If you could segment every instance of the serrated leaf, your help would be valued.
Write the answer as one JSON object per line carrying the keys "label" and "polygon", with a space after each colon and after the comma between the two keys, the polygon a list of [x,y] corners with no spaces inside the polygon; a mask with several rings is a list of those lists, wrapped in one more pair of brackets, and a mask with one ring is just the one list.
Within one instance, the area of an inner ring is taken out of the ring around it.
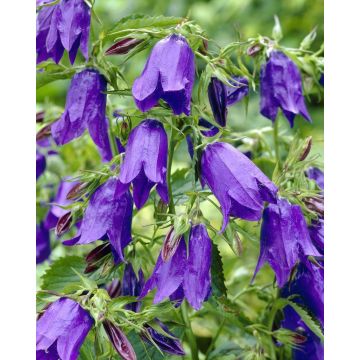
{"label": "serrated leaf", "polygon": [[66,256],[68,257],[61,258],[55,261],[54,262],[41,278],[42,280],[42,284],[41,288],[45,290],[49,290],[65,294],[73,292],[77,290],[83,286],[82,280],[79,277],[73,270],[74,268],[78,273],[83,274],[86,266],[85,260],[81,257],[77,256]]}
{"label": "serrated leaf", "polygon": [[36,72],[36,87],[37,89],[42,87],[54,81],[61,80],[69,79],[72,78],[76,71],[73,69],[67,69],[61,66],[53,64],[49,64],[44,68],[41,69]]}
{"label": "serrated leaf", "polygon": [[162,360],[165,358],[164,357],[155,347],[150,345],[146,343],[133,331],[126,335],[132,345],[137,356],[137,359],[146,360]]}
{"label": "serrated leaf", "polygon": [[212,262],[211,266],[212,288],[212,295],[218,298],[223,296],[227,297],[227,289],[225,285],[225,279],[224,275],[222,259],[219,251],[217,245],[213,243],[212,246]]}
{"label": "serrated leaf", "polygon": [[223,359],[225,355],[226,356],[230,355],[234,355],[238,356],[242,354],[242,350],[239,346],[239,345],[233,342],[225,342],[218,347],[213,350],[208,356],[208,360]]}

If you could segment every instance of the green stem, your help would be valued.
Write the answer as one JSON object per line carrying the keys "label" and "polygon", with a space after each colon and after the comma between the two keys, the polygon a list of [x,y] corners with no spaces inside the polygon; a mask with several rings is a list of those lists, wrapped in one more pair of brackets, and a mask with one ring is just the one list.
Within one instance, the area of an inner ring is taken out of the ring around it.
{"label": "green stem", "polygon": [[173,134],[174,130],[171,126],[170,132],[169,149],[168,155],[167,176],[167,181],[169,197],[169,213],[174,214],[175,214],[175,208],[172,191],[171,180],[171,170],[175,145],[176,144],[173,138]]}
{"label": "green stem", "polygon": [[191,350],[192,360],[199,360],[198,354],[198,350],[196,340],[191,327],[191,323],[188,316],[187,309],[187,305],[185,301],[184,301],[181,306],[181,314],[184,322],[186,326],[186,331],[185,331],[188,342]]}
{"label": "green stem", "polygon": [[279,121],[277,117],[273,125],[273,134],[275,150],[275,154],[277,163],[280,164],[280,160],[279,143],[278,133]]}

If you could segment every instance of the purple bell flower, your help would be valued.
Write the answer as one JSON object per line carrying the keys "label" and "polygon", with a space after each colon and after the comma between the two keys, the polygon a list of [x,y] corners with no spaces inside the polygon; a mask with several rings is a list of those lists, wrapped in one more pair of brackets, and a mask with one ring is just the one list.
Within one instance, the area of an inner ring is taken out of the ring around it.
{"label": "purple bell flower", "polygon": [[45,228],[43,223],[40,223],[40,224],[36,226],[36,264],[39,264],[43,262],[49,258],[51,251],[50,242],[50,238],[48,229]]}
{"label": "purple bell flower", "polygon": [[299,344],[294,347],[292,351],[292,360],[324,360],[324,349],[323,345],[318,337],[313,333],[311,331],[301,319],[300,317],[291,307],[287,306],[284,310],[284,319],[281,324],[282,327],[293,331],[299,334],[304,340]]}
{"label": "purple bell flower", "polygon": [[324,219],[319,218],[317,221],[313,221],[309,227],[308,228],[309,233],[312,241],[315,246],[320,253],[320,254],[324,255]]}
{"label": "purple bell flower", "polygon": [[[123,277],[121,292],[122,296],[139,296],[144,285],[144,276],[141,268],[138,273],[138,278],[136,275],[130,262],[125,267]],[[136,302],[125,305],[125,308],[134,312],[139,312],[141,307],[141,302]]]}
{"label": "purple bell flower", "polygon": [[110,178],[105,183],[98,187],[91,197],[85,212],[78,235],[73,239],[64,242],[64,245],[70,246],[74,245],[87,244],[99,240],[104,240],[108,238],[112,247],[115,262],[117,263],[124,260],[123,250],[131,241],[131,228],[133,203],[132,198],[127,188],[117,178]]}
{"label": "purple bell flower", "polygon": [[147,200],[152,187],[156,184],[156,189],[161,199],[167,204],[169,200],[168,195],[168,189],[166,179],[168,145],[166,133],[162,124],[156,120],[148,119],[143,121],[135,128],[131,131],[126,148],[124,161],[122,164],[119,180],[124,184],[133,183],[133,191],[134,201],[137,208],[141,208]]}
{"label": "purple bell flower", "polygon": [[37,30],[36,41],[37,63],[52,58],[57,64],[62,57],[64,50],[68,51],[71,64],[74,63],[79,47],[86,60],[88,60],[88,45],[91,17],[91,12],[89,6],[82,0],[61,0],[60,3],[40,9],[37,16]]}
{"label": "purple bell flower", "polygon": [[210,137],[214,136],[219,132],[219,128],[215,126],[206,120],[202,118],[200,118],[198,123],[199,125],[200,126],[205,128],[209,130],[200,130],[201,134],[205,136],[206,137]]}
{"label": "purple bell flower", "polygon": [[156,105],[160,99],[166,101],[176,115],[183,113],[190,116],[190,108],[191,96],[195,75],[195,63],[194,54],[187,41],[182,35],[173,34],[158,42],[152,50],[141,76],[136,79],[133,85],[132,92],[137,107],[143,112],[147,111]]}
{"label": "purple bell flower", "polygon": [[216,123],[223,127],[226,126],[227,112],[227,90],[224,83],[214,77],[212,77],[209,84],[208,89],[208,95],[209,101]]}
{"label": "purple bell flower", "polygon": [[160,302],[168,296],[172,300],[182,300],[184,296],[195,310],[199,310],[210,292],[211,282],[210,268],[211,264],[211,241],[208,235],[206,228],[202,223],[192,227],[189,239],[189,257],[187,258],[185,241],[182,237],[174,254],[169,260],[165,262],[160,254],[151,277],[146,282],[140,296],[140,300],[151,290],[157,287],[157,292],[154,299],[155,304]]}
{"label": "purple bell flower", "polygon": [[57,145],[63,145],[82,135],[87,127],[90,135],[94,142],[101,151],[102,156],[108,161],[111,160],[112,156],[108,132],[108,121],[105,116],[106,104],[106,92],[107,85],[105,77],[96,70],[92,69],[85,69],[82,72],[75,74],[71,81],[70,87],[67,94],[65,110],[60,119],[53,124],[51,129],[53,137]]}
{"label": "purple bell flower", "polygon": [[203,186],[207,184],[220,203],[223,214],[223,223],[221,232],[224,231],[229,221],[229,217],[232,216],[251,221],[258,221],[261,217],[264,202],[276,203],[276,198],[277,188],[260,170],[256,165],[243,154],[231,145],[226,143],[219,142],[207,145],[202,155],[201,164],[201,178]]}
{"label": "purple bell flower", "polygon": [[[184,351],[180,342],[170,331],[165,324],[163,324],[160,320],[156,319],[155,320],[157,323],[170,337],[161,334],[149,325],[146,324],[145,327],[147,332],[141,335],[142,339],[150,344],[152,344],[147,335],[148,334],[162,351],[175,355],[185,355]],[[142,270],[140,269],[137,277],[135,273],[131,264],[129,262],[125,268],[122,283],[122,289],[121,294],[124,296],[139,296],[141,292],[144,285],[144,279]],[[139,312],[141,307],[141,301],[125,305],[126,308],[135,312]]]}
{"label": "purple bell flower", "polygon": [[72,200],[67,200],[67,195],[72,188],[78,183],[76,182],[65,181],[68,178],[64,178],[60,183],[55,197],[48,213],[44,222],[44,226],[49,230],[55,227],[59,219],[67,213],[70,211],[62,208],[72,204]]}
{"label": "purple bell flower", "polygon": [[37,151],[36,152],[36,179],[38,179],[44,172],[46,168],[46,159],[44,155]]}
{"label": "purple bell flower", "polygon": [[281,108],[291,127],[293,127],[295,115],[299,114],[310,122],[312,121],[305,104],[305,102],[302,91],[302,81],[300,72],[295,63],[283,53],[279,51],[272,51],[269,60],[262,66],[260,74],[260,93],[261,97],[260,104],[260,113],[274,122],[277,116],[278,108]]}
{"label": "purple bell flower", "polygon": [[37,322],[36,341],[36,357],[40,360],[56,359],[67,360],[77,360],[80,348],[94,322],[89,313],[85,310],[75,301],[67,298],[61,298],[51,304]]}
{"label": "purple bell flower", "polygon": [[324,172],[319,169],[314,167],[310,167],[306,172],[307,177],[310,179],[314,180],[321,189],[324,190]]}
{"label": "purple bell flower", "polygon": [[284,286],[295,264],[307,256],[321,256],[312,243],[307,228],[306,222],[301,210],[300,206],[290,204],[286,199],[279,199],[277,204],[271,204],[264,210],[261,230],[260,247],[260,254],[253,278],[254,279],[258,271],[264,264],[267,261],[273,269],[275,273],[277,282],[280,287]]}

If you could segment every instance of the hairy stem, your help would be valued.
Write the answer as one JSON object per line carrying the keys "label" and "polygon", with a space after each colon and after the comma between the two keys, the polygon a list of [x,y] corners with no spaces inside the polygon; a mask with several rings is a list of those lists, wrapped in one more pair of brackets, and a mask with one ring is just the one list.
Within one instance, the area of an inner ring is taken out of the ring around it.
{"label": "hairy stem", "polygon": [[275,150],[275,154],[277,163],[280,164],[280,157],[279,146],[278,129],[279,125],[279,120],[280,119],[276,118],[274,123],[273,126],[273,134]]}
{"label": "hairy stem", "polygon": [[191,323],[188,316],[188,310],[186,302],[184,301],[181,306],[181,314],[184,322],[186,326],[186,330],[185,333],[191,350],[192,360],[199,360],[198,354],[198,350],[196,340],[191,327]]}
{"label": "hairy stem", "polygon": [[169,196],[169,213],[174,214],[175,214],[175,208],[172,191],[171,180],[171,170],[173,158],[174,150],[176,144],[174,140],[173,135],[174,131],[172,127],[171,126],[170,132],[169,149],[168,154],[167,175],[167,181]]}

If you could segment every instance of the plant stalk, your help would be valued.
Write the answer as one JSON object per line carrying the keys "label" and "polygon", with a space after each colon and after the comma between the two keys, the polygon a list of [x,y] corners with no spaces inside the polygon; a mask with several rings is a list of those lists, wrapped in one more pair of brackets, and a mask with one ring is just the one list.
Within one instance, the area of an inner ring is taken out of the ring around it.
{"label": "plant stalk", "polygon": [[198,354],[198,350],[196,340],[191,327],[191,323],[188,316],[187,310],[187,305],[185,301],[184,301],[181,306],[181,314],[184,322],[186,326],[186,330],[185,332],[191,351],[191,356],[192,360],[199,360]]}

